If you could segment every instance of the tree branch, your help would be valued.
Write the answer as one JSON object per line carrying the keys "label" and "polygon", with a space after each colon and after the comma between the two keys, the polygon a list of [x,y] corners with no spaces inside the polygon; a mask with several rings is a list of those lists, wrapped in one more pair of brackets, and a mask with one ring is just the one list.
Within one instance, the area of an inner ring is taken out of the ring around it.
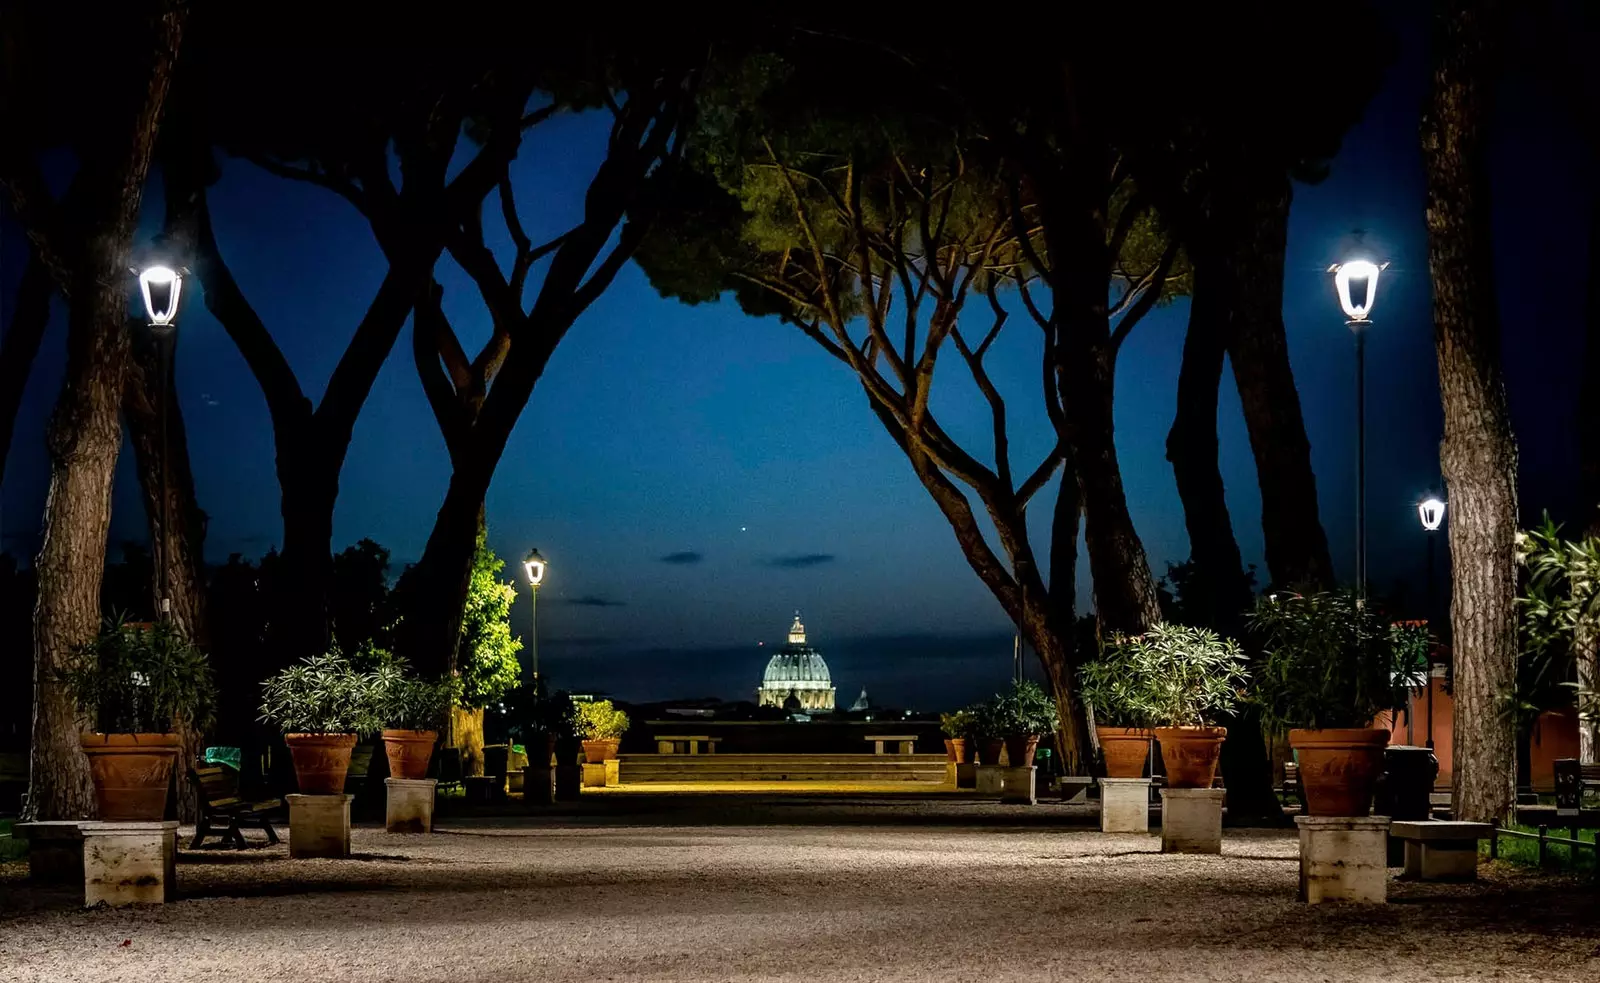
{"label": "tree branch", "polygon": [[1179,250],[1178,244],[1175,239],[1167,247],[1153,273],[1153,282],[1145,288],[1138,300],[1128,312],[1119,322],[1111,338],[1112,350],[1120,350],[1120,346],[1138,322],[1155,304],[1159,298],[1170,270]]}

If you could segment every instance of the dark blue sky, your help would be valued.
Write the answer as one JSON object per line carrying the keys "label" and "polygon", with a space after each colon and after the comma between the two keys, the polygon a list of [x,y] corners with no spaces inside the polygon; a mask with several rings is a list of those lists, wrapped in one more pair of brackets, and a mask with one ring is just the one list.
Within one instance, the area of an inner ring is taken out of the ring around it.
{"label": "dark blue sky", "polygon": [[[541,658],[558,685],[605,688],[626,697],[749,696],[765,658],[757,642],[778,643],[796,607],[833,668],[843,701],[864,685],[885,702],[923,705],[973,697],[1001,684],[1009,672],[1009,628],[1001,610],[964,563],[951,532],[843,369],[793,328],[743,317],[731,302],[690,308],[660,298],[631,265],[575,327],[554,357],[513,435],[488,500],[491,543],[509,559],[537,544],[552,564],[540,603]],[[1382,281],[1368,351],[1370,571],[1381,588],[1406,579],[1419,591],[1424,544],[1413,506],[1438,484],[1439,410],[1429,308],[1416,118],[1425,80],[1419,25],[1402,24],[1402,55],[1321,185],[1296,187],[1283,305],[1326,526],[1341,572],[1351,570],[1353,515],[1353,352],[1325,268],[1346,257],[1351,229],[1367,229],[1366,252],[1392,264]],[[1569,510],[1576,464],[1571,425],[1577,393],[1591,167],[1553,75],[1523,60],[1506,86],[1495,154],[1497,264],[1513,409],[1522,450],[1524,516]],[[318,394],[384,273],[364,220],[333,194],[228,161],[212,199],[218,238],[232,269],[310,393]],[[258,388],[231,342],[192,294],[182,310],[178,377],[202,506],[211,516],[208,557],[258,556],[281,538],[270,423]],[[444,449],[415,376],[403,334],[357,425],[334,524],[337,546],[372,536],[404,563],[418,557],[449,477]],[[1165,445],[1188,306],[1181,301],[1151,314],[1124,346],[1117,373],[1118,444],[1135,522],[1158,573],[1189,551]],[[523,216],[535,238],[570,225],[605,134],[599,119],[567,116],[535,129],[516,166]],[[63,316],[58,312],[26,394],[0,511],[6,550],[32,554],[45,490],[44,423],[61,378]],[[1033,459],[1051,440],[1036,394],[1037,338],[1025,318],[1016,318],[994,350],[990,368],[1013,400],[1015,460]],[[1248,562],[1262,563],[1255,471],[1230,375],[1224,379],[1221,410],[1222,463],[1237,535]],[[951,364],[934,405],[949,429],[986,451],[987,416]],[[470,283],[447,258],[439,265],[449,315],[469,346],[487,335],[487,318]],[[143,520],[130,467],[120,472],[112,540],[144,538]],[[17,231],[7,228],[0,288],[11,294],[20,269]],[[159,216],[159,189],[146,200],[147,219]],[[519,600],[514,617],[525,634],[528,605]]]}

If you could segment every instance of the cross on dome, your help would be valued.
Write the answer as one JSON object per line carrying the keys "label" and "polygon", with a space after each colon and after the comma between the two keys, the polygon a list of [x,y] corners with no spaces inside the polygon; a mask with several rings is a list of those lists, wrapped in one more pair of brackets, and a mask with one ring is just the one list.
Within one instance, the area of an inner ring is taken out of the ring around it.
{"label": "cross on dome", "polygon": [[797,610],[795,614],[795,619],[789,631],[788,640],[790,644],[804,644],[806,640],[805,630],[800,617],[800,612]]}

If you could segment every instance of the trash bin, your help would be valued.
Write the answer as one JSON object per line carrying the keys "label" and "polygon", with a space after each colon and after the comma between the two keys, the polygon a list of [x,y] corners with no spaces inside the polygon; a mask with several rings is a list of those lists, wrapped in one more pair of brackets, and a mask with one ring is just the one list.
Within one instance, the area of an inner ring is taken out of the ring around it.
{"label": "trash bin", "polygon": [[[1431,795],[1438,772],[1438,763],[1432,749],[1420,746],[1392,745],[1385,750],[1383,771],[1378,778],[1375,796],[1375,813],[1395,820],[1424,821],[1431,818]],[[1388,866],[1404,866],[1404,841],[1389,839]]]}

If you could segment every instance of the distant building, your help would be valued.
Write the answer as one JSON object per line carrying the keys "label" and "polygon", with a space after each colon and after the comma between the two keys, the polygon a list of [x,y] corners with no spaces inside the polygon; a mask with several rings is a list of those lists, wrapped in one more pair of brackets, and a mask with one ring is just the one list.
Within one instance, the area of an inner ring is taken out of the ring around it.
{"label": "distant building", "polygon": [[835,709],[835,691],[829,670],[821,655],[807,644],[805,631],[798,612],[788,634],[788,643],[768,661],[757,695],[758,706],[796,709],[812,712],[827,712]]}
{"label": "distant building", "polygon": [[872,709],[867,691],[864,686],[854,704],[850,708],[850,712],[863,712]]}

